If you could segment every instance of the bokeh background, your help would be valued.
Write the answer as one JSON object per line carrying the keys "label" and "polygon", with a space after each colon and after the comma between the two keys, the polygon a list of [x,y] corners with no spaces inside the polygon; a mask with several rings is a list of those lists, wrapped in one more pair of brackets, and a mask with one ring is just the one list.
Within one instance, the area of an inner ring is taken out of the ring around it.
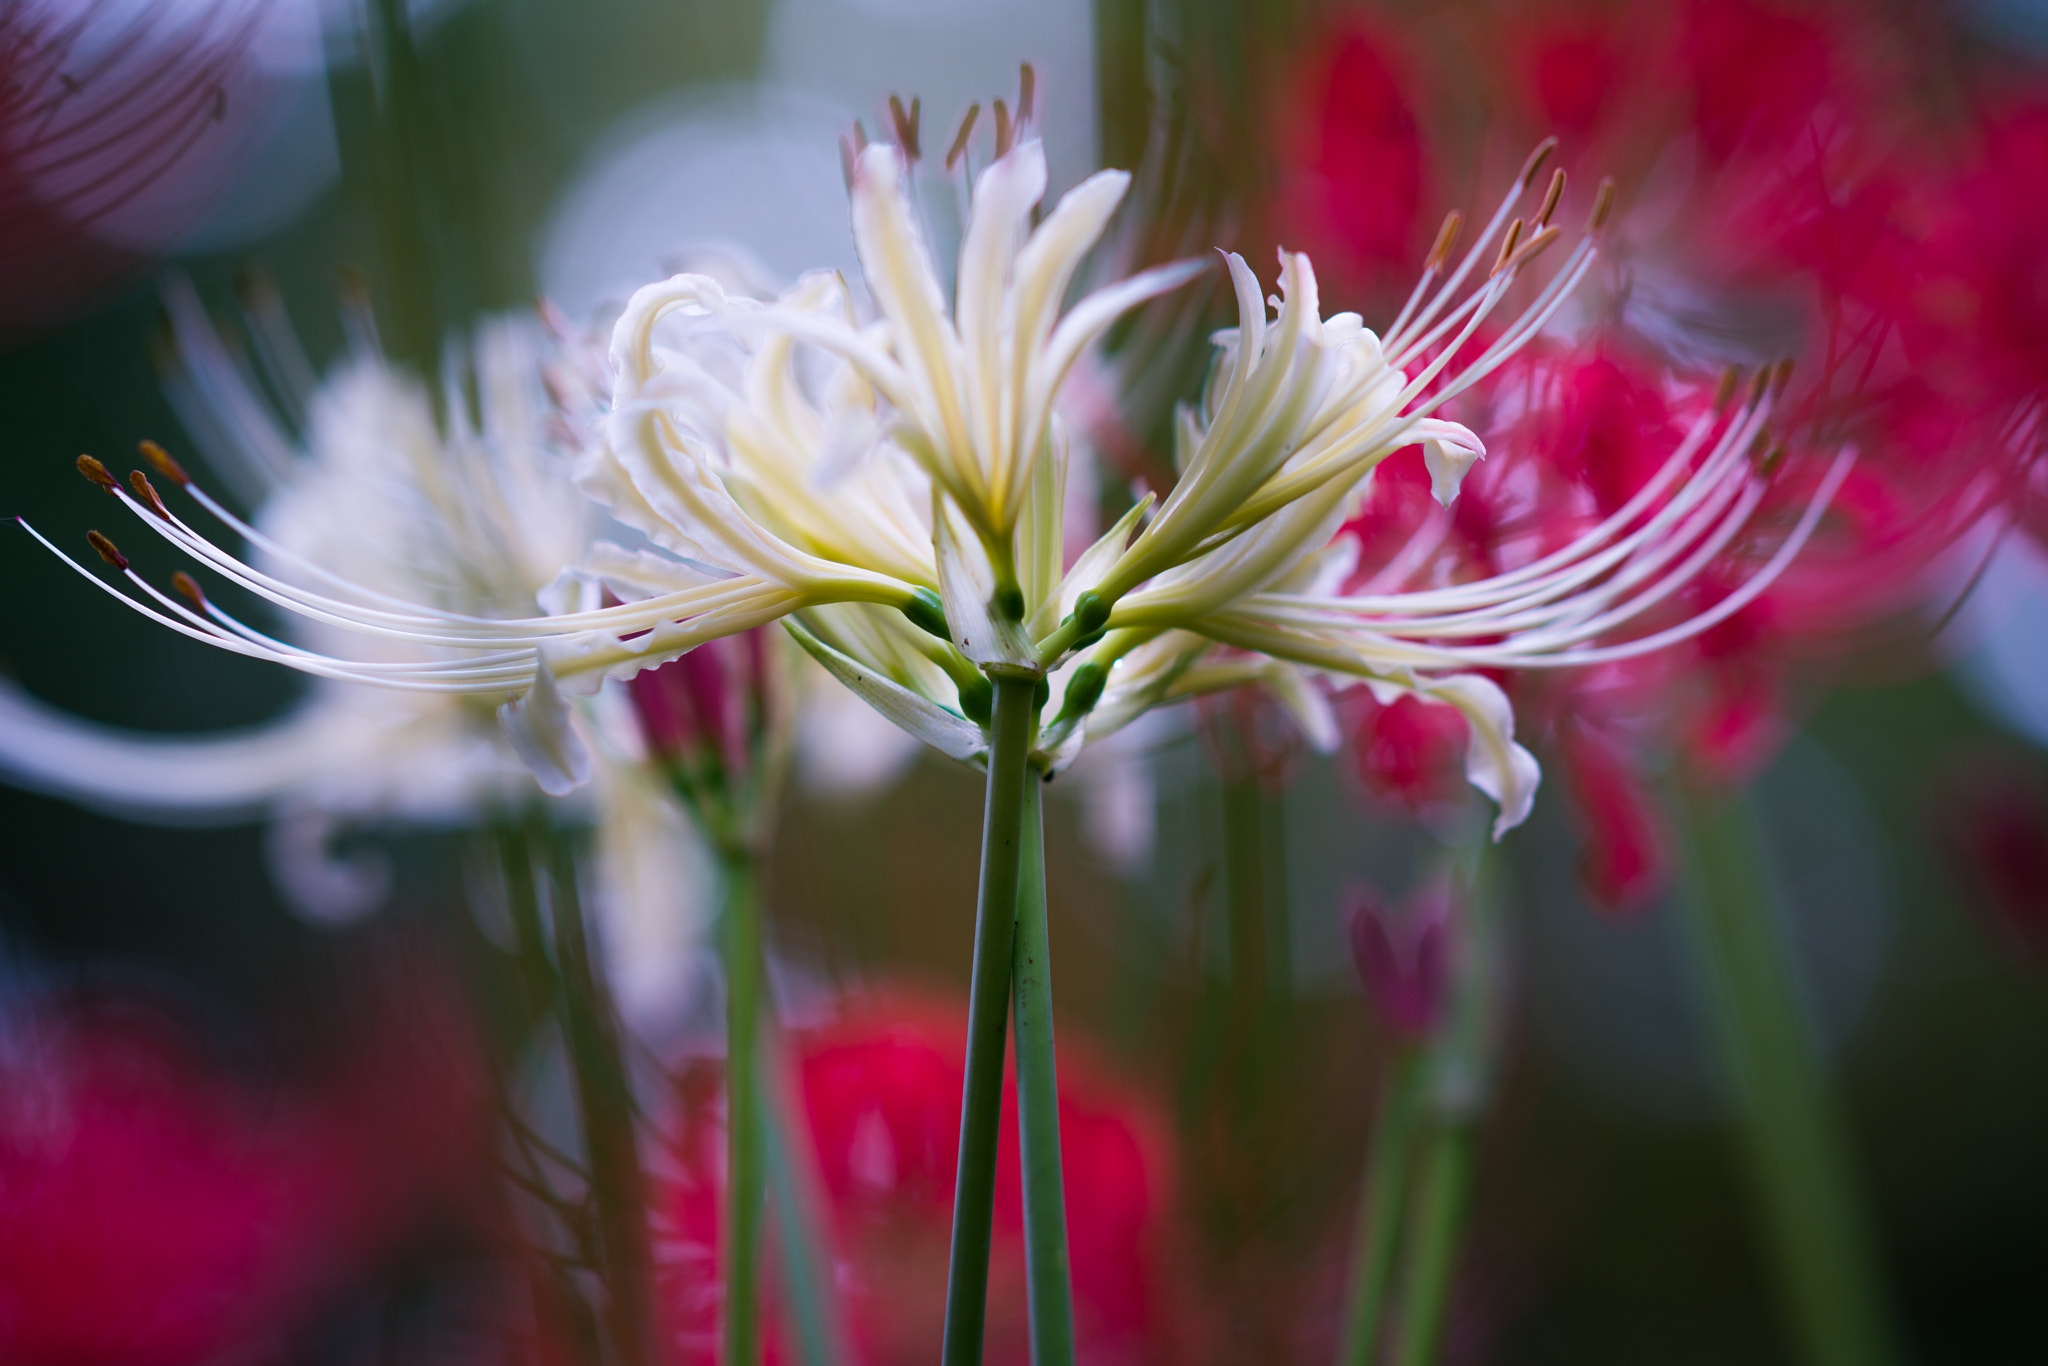
{"label": "bokeh background", "polygon": [[[544,295],[580,321],[707,245],[739,244],[772,273],[851,263],[837,138],[897,91],[922,97],[929,128],[1013,85],[1019,60],[1035,64],[1054,189],[1145,152],[1149,98],[1214,94],[1213,118],[1277,128],[1260,105],[1310,77],[1322,21],[1425,34],[1453,55],[1479,41],[1477,10],[1139,6],[1071,0],[776,0],[772,3],[415,0],[417,138],[394,146],[375,116],[382,81],[347,7],[19,3],[0,22],[9,93],[30,88],[36,21],[76,23],[59,67],[113,72],[81,93],[146,131],[118,196],[66,182],[13,112],[0,223],[0,460],[8,511],[70,536],[104,514],[71,465],[81,451],[121,460],[141,437],[190,446],[158,380],[165,278],[185,278],[223,314],[248,271],[272,280],[316,364],[341,352],[343,271],[366,282],[390,346]],[[1973,541],[1913,640],[1795,682],[1797,730],[1755,782],[1754,807],[1814,1033],[1840,1102],[1883,1276],[1913,1360],[1986,1363],[2048,1360],[2048,698],[2048,555],[2021,535]],[[1284,747],[1251,770],[1220,752],[1209,722],[1187,717],[1144,736],[1148,791],[1054,795],[1048,836],[1061,1043],[1160,1136],[1163,1225],[1156,1360],[1313,1361],[1328,1354],[1385,1035],[1362,998],[1345,937],[1353,887],[1411,885],[1438,847],[1436,829],[1362,778],[1355,748],[1320,758]],[[1500,858],[1505,1023],[1446,1355],[1455,1362],[1791,1361],[1676,897],[1618,917],[1582,892],[1579,831],[1553,783]],[[141,825],[0,786],[0,1040],[19,1040],[28,1003],[52,994],[162,1013],[216,1072],[326,1096],[362,1070],[389,1080],[435,1030],[469,1032],[488,1070],[523,1046],[510,962],[468,911],[469,857],[460,836],[363,824],[340,835],[347,850],[391,863],[388,904],[344,925],[296,915],[270,875],[278,835],[264,824]],[[855,796],[798,782],[785,799],[767,893],[772,970],[787,1014],[801,1023],[862,988],[958,999],[967,979],[980,800],[977,776],[930,758]],[[286,711],[299,685],[286,672],[204,649],[120,612],[17,533],[0,538],[0,665],[25,691],[96,721],[168,733],[250,725]],[[292,1360],[368,1361],[382,1343],[440,1360],[423,1324],[474,1302],[496,1255],[461,1179],[426,1185],[395,1236],[286,1332]],[[1871,21],[1937,50],[1943,100],[1984,80],[2039,94],[2048,8],[2007,2],[1873,7]],[[1217,238],[1266,250],[1281,155],[1222,137],[1239,161],[1215,180]],[[389,1096],[365,1104],[349,1151],[419,1146]],[[685,1057],[714,1013],[683,997],[654,1050]],[[425,200],[403,227],[388,222],[398,165]],[[1454,117],[1484,127],[1501,97],[1477,81]],[[1235,879],[1260,910],[1249,933],[1225,913]]]}

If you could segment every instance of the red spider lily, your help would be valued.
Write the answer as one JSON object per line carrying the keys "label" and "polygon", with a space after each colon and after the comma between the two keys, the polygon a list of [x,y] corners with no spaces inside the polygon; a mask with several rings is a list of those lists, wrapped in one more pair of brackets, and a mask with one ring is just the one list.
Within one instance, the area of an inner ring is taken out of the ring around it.
{"label": "red spider lily", "polygon": [[[798,1086],[825,1188],[836,1285],[859,1361],[876,1363],[923,1361],[936,1356],[940,1339],[964,1068],[964,1007],[893,993],[849,1010],[837,1023],[796,1039]],[[1160,1247],[1174,1175],[1163,1125],[1130,1092],[1091,1066],[1068,1045],[1062,1048],[1060,1124],[1077,1326],[1083,1360],[1164,1359],[1172,1318],[1162,1300]],[[674,1241],[665,1251],[664,1299],[677,1361],[714,1360],[718,1343],[718,1218],[722,1125],[702,1076],[686,1080],[680,1125],[671,1142],[679,1170],[664,1203]],[[1020,1364],[1029,1359],[1025,1318],[1021,1193],[1012,1080],[999,1153],[986,1361]],[[770,1328],[769,1360],[789,1360],[789,1344]]]}
{"label": "red spider lily", "polygon": [[1363,27],[1349,27],[1320,46],[1295,104],[1283,113],[1284,145],[1296,151],[1283,164],[1282,201],[1277,215],[1294,236],[1291,245],[1309,252],[1325,272],[1332,263],[1340,268],[1332,283],[1357,287],[1411,275],[1418,252],[1427,165],[1415,112],[1407,96],[1401,57],[1383,36]]}
{"label": "red spider lily", "polygon": [[[1521,704],[1548,718],[1587,840],[1586,884],[1603,906],[1638,906],[1663,882],[1667,841],[1638,769],[1675,750],[1689,772],[1726,784],[1747,781],[1783,743],[1794,677],[1869,647],[1942,590],[1953,554],[1979,527],[2040,516],[2040,390],[2048,369],[2048,211],[2048,105],[2010,104],[1971,125],[1938,115],[1914,93],[1948,78],[1927,35],[1868,5],[1737,3],[1467,6],[1413,26],[1377,12],[1359,40],[1408,57],[1376,67],[1377,93],[1338,92],[1322,75],[1349,38],[1323,35],[1299,57],[1299,85],[1341,108],[1400,107],[1401,146],[1426,155],[1413,184],[1457,184],[1480,168],[1460,148],[1494,160],[1550,131],[1567,131],[1566,165],[1622,177],[1613,271],[1576,327],[1582,349],[1533,350],[1461,400],[1455,416],[1482,433],[1490,453],[1447,516],[1432,516],[1412,456],[1386,463],[1353,530],[1384,585],[1455,583],[1514,566],[1614,510],[1655,474],[1678,426],[1712,387],[1696,374],[1709,365],[1797,360],[1770,446],[1754,453],[1775,470],[1755,524],[1783,525],[1821,477],[1809,454],[1852,447],[1860,458],[1810,543],[1761,596],[1738,601],[1712,629],[1662,655],[1519,685]],[[1389,709],[1364,708],[1357,745],[1370,785],[1423,799],[1446,778],[1442,757]],[[1753,573],[1758,551],[1738,538],[1669,604],[1675,615],[1710,610]],[[1374,240],[1378,219],[1363,219],[1352,238],[1283,196],[1280,227],[1333,250]],[[1474,65],[1509,99],[1486,109],[1487,134],[1475,145],[1444,133],[1471,124]],[[1379,247],[1360,249],[1338,280],[1365,279],[1383,266]],[[1327,193],[1313,206],[1324,216],[1347,200]]]}
{"label": "red spider lily", "polygon": [[1580,868],[1582,886],[1595,905],[1618,915],[1639,909],[1662,890],[1669,873],[1668,843],[1654,797],[1631,762],[1628,752],[1582,723],[1564,726],[1559,747],[1568,786],[1581,819],[1583,840]]}
{"label": "red spider lily", "polygon": [[760,631],[753,631],[712,641],[668,663],[636,675],[627,685],[649,752],[665,761],[698,764],[714,760],[731,779],[745,776],[765,728],[768,706],[765,644]]}
{"label": "red spider lily", "polygon": [[146,205],[154,216],[185,221],[205,200],[180,180],[216,174],[201,144],[219,141],[228,115],[228,88],[263,10],[245,0],[226,0],[202,10],[178,6],[69,5],[23,0],[0,10],[0,335],[26,327],[102,286],[140,258],[95,230],[107,220]]}
{"label": "red spider lily", "polygon": [[1953,860],[1979,894],[1978,904],[1988,911],[1999,936],[2019,955],[2036,963],[2048,960],[2048,794],[2039,776],[2018,765],[1984,757],[1960,769],[1944,784],[1936,826]]}
{"label": "red spider lily", "polygon": [[1376,890],[1355,887],[1347,895],[1353,961],[1368,1000],[1381,1021],[1395,1034],[1410,1040],[1426,1036],[1443,1020],[1448,996],[1458,914],[1455,891],[1446,880],[1419,887],[1401,908],[1391,907]]}
{"label": "red spider lily", "polygon": [[1363,781],[1375,796],[1400,800],[1419,815],[1463,801],[1466,789],[1462,773],[1462,758],[1467,742],[1465,721],[1453,709],[1431,706],[1411,697],[1402,697],[1384,706],[1366,696],[1354,733],[1355,755]]}
{"label": "red spider lily", "polygon": [[481,1073],[462,1062],[449,1072],[445,1020],[414,1020],[373,1040],[365,1065],[325,1085],[262,1085],[209,1064],[194,1039],[169,1016],[140,1002],[34,999],[11,1010],[0,1065],[0,1360],[70,1366],[178,1366],[274,1351],[438,1206],[438,1191],[470,1189],[463,1176],[483,1168]]}

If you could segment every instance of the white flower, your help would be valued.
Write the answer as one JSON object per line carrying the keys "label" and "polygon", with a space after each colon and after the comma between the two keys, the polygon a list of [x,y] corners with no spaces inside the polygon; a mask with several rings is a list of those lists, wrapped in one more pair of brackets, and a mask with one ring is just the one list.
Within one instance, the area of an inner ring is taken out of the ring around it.
{"label": "white flower", "polygon": [[[189,286],[174,283],[165,296],[178,342],[168,388],[191,429],[208,437],[209,461],[260,506],[249,524],[220,508],[267,572],[339,590],[353,603],[422,603],[471,617],[534,612],[536,593],[587,547],[595,513],[571,484],[571,456],[548,423],[576,410],[578,356],[548,343],[532,323],[503,318],[484,324],[452,369],[440,419],[425,391],[365,345],[317,385],[289,333],[257,297],[250,327],[272,378],[303,376],[298,388],[282,383],[283,407],[303,415],[304,442],[296,441],[218,339]],[[330,919],[359,915],[382,901],[383,883],[360,866],[336,864],[325,842],[344,823],[390,821],[469,825],[535,798],[534,781],[487,701],[461,692],[373,689],[322,679],[291,713],[270,724],[210,735],[152,735],[88,723],[0,682],[0,777],[123,815],[182,822],[272,817],[272,859],[282,888],[309,914]],[[663,887],[630,869],[658,855],[636,846],[636,838],[672,839],[648,814],[634,755],[584,717],[546,737],[556,766],[581,779],[593,772],[586,742],[600,754],[595,801],[581,803],[603,828],[599,901],[636,946],[648,940],[636,927],[669,924],[657,943],[670,950],[695,919],[687,880]],[[330,616],[292,616],[290,641],[265,644],[267,652],[375,650],[381,664],[417,666],[419,653],[345,628]],[[643,975],[664,960],[640,947],[625,955]],[[220,622],[201,603],[172,599],[192,620]]]}
{"label": "white flower", "polygon": [[1148,270],[1060,305],[1123,195],[1128,178],[1108,171],[1081,183],[1032,228],[1046,176],[1039,144],[1027,138],[999,152],[974,181],[950,309],[909,189],[914,167],[897,147],[869,146],[850,163],[852,217],[873,318],[837,276],[811,275],[774,301],[736,298],[708,277],[684,275],[639,291],[613,331],[611,409],[582,467],[581,485],[650,548],[595,547],[545,595],[548,617],[430,610],[385,599],[315,594],[250,571],[115,488],[148,525],[271,600],[405,648],[391,661],[269,650],[221,618],[172,625],[329,676],[446,692],[529,692],[508,715],[544,770],[564,777],[553,685],[583,693],[716,637],[781,619],[827,669],[899,726],[959,760],[985,754],[989,672],[1046,679],[1052,709],[1040,719],[1036,761],[1048,774],[1152,706],[1253,682],[1275,691],[1318,743],[1335,738],[1320,679],[1356,680],[1458,709],[1472,728],[1467,773],[1500,806],[1496,835],[1525,818],[1539,777],[1501,692],[1474,669],[1570,666],[1655,648],[1703,629],[1756,594],[1797,550],[1847,467],[1840,459],[1803,519],[1749,585],[1704,616],[1631,641],[1626,629],[1700,571],[1745,525],[1763,489],[1745,454],[1771,416],[1770,392],[1702,414],[1657,478],[1608,521],[1535,564],[1475,583],[1404,593],[1345,593],[1357,547],[1340,534],[1375,467],[1399,448],[1422,444],[1437,498],[1447,504],[1484,445],[1438,412],[1536,336],[1592,265],[1610,191],[1603,187],[1589,231],[1511,323],[1468,358],[1465,349],[1560,230],[1550,224],[1564,187],[1561,174],[1526,219],[1514,213],[1533,188],[1540,150],[1455,267],[1453,215],[1408,303],[1382,336],[1352,313],[1323,318],[1309,259],[1283,251],[1276,300],[1238,256],[1225,257],[1239,309],[1200,401],[1180,415],[1174,485],[1157,505],[1141,500],[1083,552],[1069,556],[1064,515],[1073,436],[1058,413],[1061,383],[1115,317],[1194,276],[1199,262]]}

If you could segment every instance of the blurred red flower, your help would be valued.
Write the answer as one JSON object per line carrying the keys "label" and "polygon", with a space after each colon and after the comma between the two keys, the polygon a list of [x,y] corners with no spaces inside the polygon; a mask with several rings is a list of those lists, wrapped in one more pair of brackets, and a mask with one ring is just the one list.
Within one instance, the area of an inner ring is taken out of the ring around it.
{"label": "blurred red flower", "polygon": [[98,231],[110,217],[146,213],[160,239],[198,215],[224,169],[220,161],[231,84],[245,70],[244,52],[265,11],[259,0],[216,0],[181,6],[125,6],[105,0],[12,0],[0,10],[0,338],[37,323],[108,283],[147,254]]}
{"label": "blurred red flower", "polygon": [[1450,983],[1453,943],[1460,911],[1455,890],[1446,879],[1418,887],[1399,908],[1389,903],[1376,889],[1355,886],[1346,895],[1354,964],[1370,1005],[1390,1032],[1411,1040],[1427,1036],[1443,1020]]}
{"label": "blurred red flower", "polygon": [[[967,1028],[965,1004],[895,992],[849,1006],[837,1022],[794,1039],[798,1085],[829,1207],[837,1291],[859,1359],[869,1363],[923,1362],[937,1357],[942,1327]],[[1063,1035],[1060,1062],[1060,1123],[1078,1343],[1082,1361],[1131,1362],[1175,1359],[1161,1258],[1175,1173],[1164,1124],[1129,1086],[1115,1080]],[[664,1302],[678,1361],[714,1360],[718,1344],[718,1211],[724,1138],[715,1085],[703,1075],[686,1081],[679,1125],[670,1143],[679,1167],[663,1204],[674,1238],[665,1255]],[[1006,1083],[984,1361],[999,1364],[1028,1362],[1016,1101],[1013,1077]],[[770,1360],[789,1360],[787,1340],[770,1331]]]}
{"label": "blurred red flower", "polygon": [[1958,770],[1943,786],[1936,827],[1951,856],[1975,890],[1997,933],[2015,953],[2036,963],[2048,962],[2048,790],[2039,773],[2007,760],[1983,757]]}
{"label": "blurred red flower", "polygon": [[[1713,628],[1658,655],[1515,685],[1529,729],[1549,728],[1587,843],[1583,869],[1596,901],[1615,909],[1644,903],[1665,881],[1667,843],[1642,773],[1671,759],[1711,782],[1747,782],[1790,735],[1794,683],[1853,657],[1858,675],[1927,663],[1926,630],[1899,629],[1956,581],[1946,569],[1979,529],[2011,521],[2048,530],[2039,406],[2048,364],[2048,138],[2048,104],[1988,98],[1965,119],[1920,93],[1958,78],[1952,46],[1929,41],[1922,17],[1867,4],[1753,0],[1504,6],[1477,1],[1418,12],[1376,7],[1329,20],[1295,54],[1279,109],[1318,99],[1329,121],[1363,109],[1348,159],[1300,132],[1315,120],[1281,113],[1283,182],[1319,186],[1333,169],[1351,167],[1355,186],[1276,200],[1274,235],[1314,246],[1335,307],[1352,293],[1397,291],[1416,266],[1414,232],[1396,244],[1379,214],[1346,207],[1375,188],[1376,168],[1422,159],[1388,181],[1389,203],[1408,219],[1433,217],[1432,186],[1463,186],[1555,131],[1571,135],[1557,155],[1578,180],[1615,173],[1622,204],[1597,271],[1553,335],[1454,405],[1490,448],[1446,517],[1432,511],[1408,451],[1380,466],[1353,530],[1361,545],[1359,588],[1438,587],[1519,567],[1613,514],[1663,466],[1725,365],[1740,367],[1739,403],[1778,361],[1797,361],[1776,402],[1771,444],[1750,453],[1761,474],[1756,528],[1781,528],[1797,515],[1834,452],[1853,448],[1859,460],[1805,550],[1758,596],[1731,601]],[[1422,801],[1448,778],[1439,747],[1391,709],[1363,708],[1356,746],[1370,786]],[[1698,577],[1668,603],[1674,617],[1716,609],[1764,563],[1747,534],[1713,550]],[[1401,52],[1400,61],[1339,54]]]}
{"label": "blurred red flower", "polygon": [[213,1065],[191,1032],[168,1012],[135,999],[34,998],[11,1005],[0,1026],[0,1361],[60,1366],[174,1366],[274,1352],[434,1210],[447,1210],[446,1192],[467,1189],[482,1169],[483,1080],[436,1015],[373,1035],[368,1053],[341,1075],[319,1085],[266,1082]]}

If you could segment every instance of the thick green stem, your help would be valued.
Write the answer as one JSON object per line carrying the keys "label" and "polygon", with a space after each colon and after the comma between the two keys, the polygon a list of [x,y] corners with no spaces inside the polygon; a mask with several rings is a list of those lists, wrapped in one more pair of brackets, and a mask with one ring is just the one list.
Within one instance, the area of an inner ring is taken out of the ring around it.
{"label": "thick green stem", "polygon": [[1404,1044],[1393,1062],[1374,1120],[1361,1196],[1339,1366],[1368,1366],[1375,1356],[1384,1321],[1386,1292],[1391,1279],[1409,1169],[1409,1155],[1421,1105],[1426,1070],[1422,1056],[1413,1045]]}
{"label": "thick green stem", "polygon": [[1030,1336],[1034,1366],[1070,1366],[1075,1354],[1071,1280],[1065,1216],[1052,1006],[1040,783],[1027,779],[1024,800],[1014,963],[1019,1126]]}
{"label": "thick green stem", "polygon": [[1439,1352],[1460,1241],[1471,1160],[1471,1136],[1468,1125],[1459,1119],[1443,1118],[1432,1128],[1418,1166],[1418,1184],[1405,1260],[1406,1279],[1399,1319],[1399,1337],[1394,1356],[1395,1366],[1431,1366]]}
{"label": "thick green stem", "polygon": [[1695,791],[1685,801],[1691,846],[1689,911],[1714,1025],[1736,1097],[1742,1142],[1768,1230],[1778,1276],[1805,1358],[1813,1366],[1870,1366],[1898,1359],[1850,1170],[1847,1147],[1797,999],[1791,968],[1746,811],[1739,806],[1718,807]]}
{"label": "thick green stem", "polygon": [[602,1259],[607,1332],[622,1366],[641,1366],[656,1359],[653,1336],[652,1261],[645,1220],[647,1190],[635,1133],[636,1112],[625,1065],[616,1015],[604,978],[593,968],[578,891],[576,866],[570,841],[537,814],[529,825],[529,849],[547,849],[551,914],[560,994],[560,1015],[578,1106],[588,1168],[590,1197]]}
{"label": "thick green stem", "polygon": [[723,859],[726,895],[722,938],[727,1004],[727,1170],[724,1217],[724,1359],[729,1366],[754,1366],[762,1359],[759,1326],[759,1253],[764,1197],[763,1097],[760,1082],[759,1022],[762,969],[756,873],[750,858],[736,852]]}
{"label": "thick green stem", "polygon": [[969,1030],[942,1356],[944,1366],[971,1366],[981,1359],[993,1213],[995,1166],[999,1130],[1024,802],[1037,680],[1026,676],[995,675],[982,856],[969,1005]]}

